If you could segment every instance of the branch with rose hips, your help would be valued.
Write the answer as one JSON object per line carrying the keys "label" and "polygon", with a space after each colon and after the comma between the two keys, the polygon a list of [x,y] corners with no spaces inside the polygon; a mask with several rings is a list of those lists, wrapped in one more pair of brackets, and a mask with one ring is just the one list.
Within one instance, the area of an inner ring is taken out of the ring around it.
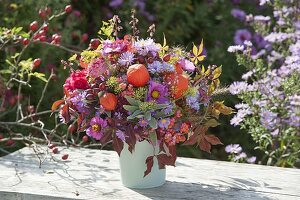
{"label": "branch with rose hips", "polygon": [[[48,6],[40,9],[38,13],[42,20],[36,20],[29,24],[28,31],[22,27],[16,27],[10,28],[4,27],[0,27],[0,51],[5,57],[5,63],[1,64],[0,73],[0,156],[5,155],[15,150],[24,146],[29,146],[33,147],[41,166],[43,160],[40,155],[41,151],[45,156],[59,153],[59,149],[58,145],[87,146],[88,138],[74,135],[76,124],[71,124],[66,135],[65,131],[57,120],[57,113],[50,110],[41,110],[41,104],[46,101],[45,97],[49,84],[56,78],[56,74],[52,71],[48,78],[45,73],[38,72],[44,61],[40,58],[25,58],[25,52],[29,51],[36,45],[45,45],[45,48],[49,46],[61,49],[67,52],[74,54],[80,53],[78,50],[72,49],[61,43],[61,35],[57,33],[53,34],[49,39],[49,25],[55,19],[72,12],[72,5],[67,5],[63,11],[52,14],[52,9]],[[34,98],[38,99],[36,105],[31,104],[30,97],[25,91],[31,90],[32,86],[36,83],[36,78],[45,83],[39,95],[35,94]],[[43,123],[43,118],[49,117],[52,112],[53,123],[49,125]],[[38,144],[48,145],[48,149],[42,150]],[[97,40],[91,40],[90,46],[96,46]],[[68,159],[68,155],[64,154],[60,159],[64,160]],[[10,57],[11,52],[14,52]]]}

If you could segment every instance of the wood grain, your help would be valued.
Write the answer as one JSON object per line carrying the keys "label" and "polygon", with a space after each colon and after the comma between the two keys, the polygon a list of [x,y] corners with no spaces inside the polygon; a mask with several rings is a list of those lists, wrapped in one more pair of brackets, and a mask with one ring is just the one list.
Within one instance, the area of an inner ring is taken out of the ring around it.
{"label": "wood grain", "polygon": [[[59,161],[51,161],[49,155],[45,160],[41,168],[39,168],[39,161],[31,148],[26,147],[5,157],[0,158],[0,200],[28,200],[89,199],[93,200],[100,199],[202,199],[208,200],[212,199],[250,199],[272,199],[293,200],[300,199],[300,170],[245,164],[186,158],[178,158],[176,168],[172,167],[167,167],[167,183],[161,187],[149,189],[129,189],[121,185],[118,158],[117,153],[112,151],[105,151],[73,148],[63,149],[60,154],[54,155],[54,159]],[[60,158],[63,153],[69,153],[69,159],[63,162]],[[48,147],[42,147],[46,151]],[[47,154],[41,154],[41,158]]]}

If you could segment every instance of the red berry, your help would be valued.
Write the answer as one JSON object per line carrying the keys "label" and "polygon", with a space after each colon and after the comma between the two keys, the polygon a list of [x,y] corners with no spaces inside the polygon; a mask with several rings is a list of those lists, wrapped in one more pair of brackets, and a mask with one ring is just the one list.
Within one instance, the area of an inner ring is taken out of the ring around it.
{"label": "red berry", "polygon": [[22,38],[22,44],[24,45],[28,45],[30,41],[28,38],[24,38],[23,40]]}
{"label": "red berry", "polygon": [[3,134],[0,134],[0,140],[4,138]]}
{"label": "red berry", "polygon": [[89,34],[85,33],[81,36],[81,40],[84,42],[87,41],[89,36],[87,35]]}
{"label": "red berry", "polygon": [[168,62],[170,60],[171,56],[170,55],[166,55],[163,57],[163,61]]}
{"label": "red berry", "polygon": [[68,154],[65,154],[62,156],[62,160],[67,160],[69,156]]}
{"label": "red berry", "polygon": [[43,35],[39,37],[39,41],[44,42],[48,39],[47,38],[45,35]]}
{"label": "red berry", "polygon": [[38,33],[39,36],[42,36],[46,35],[46,31],[44,30],[40,30]]}
{"label": "red berry", "polygon": [[56,147],[56,144],[49,144],[48,147],[50,149],[54,149],[52,148]]}
{"label": "red berry", "polygon": [[72,6],[71,5],[67,5],[65,8],[65,12],[68,13],[72,12]]}
{"label": "red berry", "polygon": [[82,139],[83,141],[84,142],[88,142],[89,141],[89,137],[85,135],[85,137],[84,135]]}
{"label": "red berry", "polygon": [[41,59],[39,58],[35,59],[34,58],[33,65],[34,67],[38,67],[40,65],[41,61]]}
{"label": "red berry", "polygon": [[30,25],[29,27],[31,31],[36,31],[38,28],[38,22],[37,21],[33,21]]}
{"label": "red berry", "polygon": [[54,154],[58,154],[58,147],[57,149],[56,147],[52,149],[52,151]]}
{"label": "red berry", "polygon": [[76,124],[71,124],[68,128],[68,132],[72,134],[76,132],[76,127],[77,129]]}
{"label": "red berry", "polygon": [[152,64],[154,61],[155,60],[151,57],[150,56],[147,60],[148,64]]}
{"label": "red berry", "polygon": [[6,143],[7,146],[10,146],[14,144],[14,141],[11,139],[9,139]]}
{"label": "red berry", "polygon": [[53,34],[52,37],[52,42],[50,43],[55,44],[60,44],[61,38],[61,36],[57,34]]}
{"label": "red berry", "polygon": [[89,48],[96,49],[97,49],[100,44],[100,43],[99,39],[92,39],[90,42],[89,46],[91,47]]}
{"label": "red berry", "polygon": [[45,19],[47,14],[45,9],[40,9],[39,12],[39,16],[43,19]]}
{"label": "red berry", "polygon": [[42,30],[46,31],[44,32],[48,31],[49,27],[48,24],[44,24],[42,28]]}
{"label": "red berry", "polygon": [[39,34],[34,34],[33,37],[34,40],[37,40],[39,38]]}
{"label": "red berry", "polygon": [[51,15],[52,11],[52,9],[50,7],[46,7],[45,10],[47,15]]}

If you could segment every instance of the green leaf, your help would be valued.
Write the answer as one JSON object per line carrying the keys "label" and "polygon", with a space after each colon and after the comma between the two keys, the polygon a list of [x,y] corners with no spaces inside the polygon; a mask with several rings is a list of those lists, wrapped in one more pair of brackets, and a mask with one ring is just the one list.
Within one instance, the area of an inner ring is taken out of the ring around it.
{"label": "green leaf", "polygon": [[145,119],[149,121],[151,120],[151,112],[146,112],[145,115]]}
{"label": "green leaf", "polygon": [[45,78],[45,74],[36,72],[28,74],[32,76],[33,76],[45,82],[47,82],[47,79]]}
{"label": "green leaf", "polygon": [[157,110],[166,108],[170,105],[166,104],[156,104],[153,109]]}
{"label": "green leaf", "polygon": [[137,106],[126,105],[123,105],[123,107],[124,109],[133,113],[134,112],[139,109],[138,108]]}
{"label": "green leaf", "polygon": [[131,97],[127,96],[125,96],[126,99],[130,104],[134,106],[138,106],[139,105],[139,101]]}
{"label": "green leaf", "polygon": [[13,72],[11,70],[7,69],[2,69],[4,70],[0,70],[0,74],[11,74]]}
{"label": "green leaf", "polygon": [[157,129],[157,121],[153,116],[149,122],[149,126],[154,129]]}
{"label": "green leaf", "polygon": [[221,123],[218,123],[215,119],[212,119],[208,120],[205,124],[206,126],[211,127],[215,127],[219,125]]}
{"label": "green leaf", "polygon": [[157,143],[157,136],[155,131],[151,132],[150,131],[149,137],[150,135],[150,139],[153,145],[156,145]]}
{"label": "green leaf", "polygon": [[75,61],[77,57],[77,54],[72,55],[68,60],[71,61]]}
{"label": "green leaf", "polygon": [[134,113],[127,117],[128,121],[129,120],[136,118],[136,116],[137,116],[143,112],[140,110],[136,110]]}

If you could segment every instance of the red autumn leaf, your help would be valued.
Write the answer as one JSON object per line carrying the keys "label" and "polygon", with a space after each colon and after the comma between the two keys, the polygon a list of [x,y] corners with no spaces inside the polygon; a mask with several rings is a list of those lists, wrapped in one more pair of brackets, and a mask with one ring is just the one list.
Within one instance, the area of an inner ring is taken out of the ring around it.
{"label": "red autumn leaf", "polygon": [[70,94],[69,91],[65,88],[64,89],[64,93],[67,97],[71,95]]}
{"label": "red autumn leaf", "polygon": [[65,123],[68,123],[70,121],[69,106],[68,105],[64,105],[61,110],[62,110],[62,113],[61,114],[64,119],[65,119]]}
{"label": "red autumn leaf", "polygon": [[211,144],[205,139],[204,134],[201,134],[198,142],[199,146],[202,151],[207,151],[205,152],[212,153],[210,152],[211,148]]}
{"label": "red autumn leaf", "polygon": [[52,105],[51,110],[54,111],[59,107],[59,104],[60,106],[63,102],[64,104],[64,100],[59,100],[55,101]]}
{"label": "red autumn leaf", "polygon": [[157,156],[159,167],[160,169],[164,169],[166,164],[167,165],[175,166],[176,157],[175,159],[173,156],[169,156],[166,154],[160,154]]}
{"label": "red autumn leaf", "polygon": [[135,130],[134,129],[131,125],[127,126],[125,129],[125,133],[127,137],[126,138],[126,142],[128,145],[128,149],[132,154],[133,149],[134,150],[136,142]]}
{"label": "red autumn leaf", "polygon": [[206,135],[204,136],[207,141],[212,145],[224,144],[218,139],[220,138],[215,137],[217,136],[211,135]]}
{"label": "red autumn leaf", "polygon": [[77,123],[78,127],[80,127],[83,119],[84,119],[84,118],[83,114],[79,114],[78,118],[77,119]]}
{"label": "red autumn leaf", "polygon": [[112,138],[112,135],[110,131],[109,132],[105,132],[103,136],[102,137],[99,142],[101,143],[102,147],[102,148],[107,144],[110,142],[111,142]]}
{"label": "red autumn leaf", "polygon": [[198,135],[199,134],[195,133],[191,136],[190,137],[187,141],[186,141],[182,144],[184,145],[193,145],[197,142],[198,136]]}
{"label": "red autumn leaf", "polygon": [[147,168],[145,172],[144,173],[144,177],[148,175],[151,171],[153,166],[153,156],[149,156],[149,158],[148,156],[145,162],[147,167]]}
{"label": "red autumn leaf", "polygon": [[119,157],[120,155],[124,145],[123,141],[120,139],[119,139],[115,134],[113,138],[113,143],[112,143],[114,150],[118,153]]}

